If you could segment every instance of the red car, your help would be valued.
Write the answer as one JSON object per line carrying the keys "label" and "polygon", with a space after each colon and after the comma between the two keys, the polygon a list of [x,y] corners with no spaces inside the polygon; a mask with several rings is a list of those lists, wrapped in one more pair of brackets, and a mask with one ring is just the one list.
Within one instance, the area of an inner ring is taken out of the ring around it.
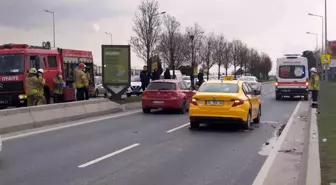
{"label": "red car", "polygon": [[151,82],[143,93],[142,96],[142,108],[144,113],[150,113],[151,109],[174,109],[179,110],[180,113],[183,114],[189,109],[189,104],[191,101],[192,97],[196,92],[189,89],[188,85],[184,81],[178,80],[157,80]]}

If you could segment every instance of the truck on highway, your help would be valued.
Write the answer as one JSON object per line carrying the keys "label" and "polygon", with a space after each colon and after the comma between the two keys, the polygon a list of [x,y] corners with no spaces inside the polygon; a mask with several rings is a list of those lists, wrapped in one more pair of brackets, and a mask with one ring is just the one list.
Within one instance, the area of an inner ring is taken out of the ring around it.
{"label": "truck on highway", "polygon": [[50,100],[53,96],[53,78],[59,73],[61,73],[66,83],[66,86],[64,90],[64,101],[76,101],[74,81],[73,78],[74,74],[73,69],[81,62],[87,66],[87,72],[90,73],[91,78],[89,84],[89,93],[92,94],[94,86],[93,69],[93,56],[91,51],[56,48],[54,49],[50,48],[50,43],[46,44],[44,43],[40,46],[33,46],[26,44],[8,44],[0,45],[0,107],[5,108],[9,106],[15,106],[17,107],[26,106],[27,102],[27,97],[25,94],[25,85],[24,81],[29,69],[34,67],[38,69],[43,69],[46,82],[44,89],[44,93],[47,105],[51,102]]}

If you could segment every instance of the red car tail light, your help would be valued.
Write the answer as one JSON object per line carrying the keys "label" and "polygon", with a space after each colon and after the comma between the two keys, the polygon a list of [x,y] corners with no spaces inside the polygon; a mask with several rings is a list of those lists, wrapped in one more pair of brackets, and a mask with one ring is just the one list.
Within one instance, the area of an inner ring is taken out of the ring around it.
{"label": "red car tail light", "polygon": [[233,103],[232,107],[235,107],[243,104],[244,102],[244,100],[238,99],[233,99],[230,101],[233,101]]}
{"label": "red car tail light", "polygon": [[197,99],[195,99],[193,98],[191,102],[192,104],[197,106],[198,104],[197,103]]}
{"label": "red car tail light", "polygon": [[173,97],[179,96],[178,95],[178,93],[176,92],[168,92],[168,96]]}

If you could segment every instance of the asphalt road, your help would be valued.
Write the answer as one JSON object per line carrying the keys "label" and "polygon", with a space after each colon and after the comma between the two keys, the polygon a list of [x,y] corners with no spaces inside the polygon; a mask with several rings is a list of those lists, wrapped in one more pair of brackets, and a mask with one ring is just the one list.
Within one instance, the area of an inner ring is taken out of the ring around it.
{"label": "asphalt road", "polygon": [[0,185],[7,185],[152,185],[251,185],[267,156],[258,155],[262,145],[273,136],[275,128],[289,119],[298,101],[275,101],[273,84],[263,85],[262,100],[262,123],[251,131],[239,131],[225,127],[219,128],[207,127],[195,132],[188,131],[188,115],[179,115],[159,111],[149,115],[138,113],[131,114],[72,127],[4,141],[3,151],[0,162]]}

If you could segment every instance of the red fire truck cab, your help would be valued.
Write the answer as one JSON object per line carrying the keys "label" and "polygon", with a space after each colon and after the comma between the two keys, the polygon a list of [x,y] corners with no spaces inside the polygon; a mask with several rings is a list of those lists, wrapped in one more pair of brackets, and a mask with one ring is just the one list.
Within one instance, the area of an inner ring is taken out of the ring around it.
{"label": "red fire truck cab", "polygon": [[83,63],[87,66],[87,71],[90,75],[89,92],[91,95],[94,87],[93,68],[93,57],[91,51],[87,51],[56,48],[58,49],[50,49],[50,47],[31,46],[26,44],[6,44],[4,45],[0,45],[0,107],[4,108],[8,106],[26,106],[25,84],[24,81],[29,69],[34,67],[38,69],[42,68],[45,71],[43,76],[46,81],[46,84],[44,88],[44,94],[46,98],[46,103],[49,104],[52,96],[53,98],[53,79],[59,72],[62,74],[67,86],[64,90],[64,101],[76,101],[74,82],[73,79],[73,71],[81,61]]}

